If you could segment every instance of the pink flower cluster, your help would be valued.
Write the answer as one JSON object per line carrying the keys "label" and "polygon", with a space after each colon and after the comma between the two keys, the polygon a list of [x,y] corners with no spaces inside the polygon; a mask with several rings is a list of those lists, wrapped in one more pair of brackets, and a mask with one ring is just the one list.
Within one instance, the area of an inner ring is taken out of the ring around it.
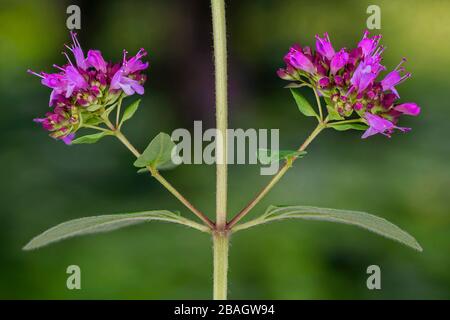
{"label": "pink flower cluster", "polygon": [[406,73],[403,64],[405,59],[392,71],[381,80],[377,80],[381,72],[387,69],[381,64],[384,48],[378,45],[381,39],[381,35],[370,37],[367,30],[355,49],[348,50],[344,48],[335,52],[327,33],[323,38],[316,36],[316,50],[314,51],[309,47],[293,46],[285,57],[286,68],[278,70],[278,75],[285,80],[311,84],[325,100],[329,109],[329,120],[340,120],[359,117],[369,126],[368,130],[364,133],[363,138],[378,134],[383,134],[389,137],[395,129],[405,132],[411,129],[397,126],[398,119],[402,115],[416,116],[420,114],[420,107],[414,103],[407,103],[397,104],[397,100],[400,98],[396,86],[410,77],[411,73]]}
{"label": "pink flower cluster", "polygon": [[53,65],[60,71],[56,73],[37,73],[30,70],[28,72],[40,77],[42,84],[52,89],[49,103],[51,110],[45,114],[45,117],[33,120],[41,124],[50,134],[54,138],[62,140],[67,144],[71,143],[77,131],[86,124],[96,125],[103,122],[102,117],[106,110],[115,105],[120,97],[132,95],[136,93],[140,95],[144,94],[144,84],[147,76],[141,72],[148,68],[148,63],[141,60],[147,53],[143,48],[133,57],[127,60],[127,52],[124,51],[122,63],[110,63],[105,61],[100,51],[96,50],[89,50],[85,56],[75,33],[71,33],[73,44],[65,47],[72,52],[75,59],[74,64],[65,51],[64,54],[69,62],[63,66]]}

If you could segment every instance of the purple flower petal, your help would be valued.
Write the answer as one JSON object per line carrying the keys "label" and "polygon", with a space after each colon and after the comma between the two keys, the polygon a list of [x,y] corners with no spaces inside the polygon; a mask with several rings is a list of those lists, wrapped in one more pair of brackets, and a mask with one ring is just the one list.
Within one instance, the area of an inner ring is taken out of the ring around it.
{"label": "purple flower petal", "polygon": [[70,134],[60,139],[67,145],[71,145],[73,140],[74,140],[75,136],[75,134],[73,133],[71,134]]}
{"label": "purple flower petal", "polygon": [[414,116],[418,116],[420,114],[421,110],[421,109],[417,104],[413,103],[404,103],[394,107],[394,111],[395,110],[402,113],[402,114]]}
{"label": "purple flower petal", "polygon": [[328,33],[324,33],[324,38],[320,38],[317,34],[316,37],[316,48],[318,53],[325,57],[329,60],[331,60],[335,54],[335,51],[331,43]]}
{"label": "purple flower petal", "polygon": [[88,65],[95,68],[95,69],[104,73],[108,72],[107,71],[107,64],[105,60],[104,60],[100,51],[98,50],[89,50],[88,52],[87,61]]}

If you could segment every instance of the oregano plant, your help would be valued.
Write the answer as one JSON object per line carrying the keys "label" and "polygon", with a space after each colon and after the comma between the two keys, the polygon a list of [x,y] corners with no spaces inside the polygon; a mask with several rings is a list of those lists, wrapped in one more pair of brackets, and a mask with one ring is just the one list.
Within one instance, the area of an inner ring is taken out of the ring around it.
{"label": "oregano plant", "polygon": [[[290,82],[287,86],[300,112],[317,122],[317,126],[299,147],[292,150],[259,150],[258,157],[262,163],[283,162],[282,166],[263,189],[239,212],[231,215],[227,207],[227,158],[228,150],[227,43],[225,9],[224,0],[211,0],[213,28],[215,67],[217,133],[223,138],[217,140],[216,189],[216,217],[212,220],[189,201],[163,176],[162,171],[176,168],[176,164],[173,160],[174,143],[168,133],[159,133],[142,152],[135,148],[121,130],[139,110],[140,99],[125,105],[131,96],[144,94],[145,72],[150,64],[144,60],[148,53],[143,49],[130,59],[124,50],[122,61],[118,63],[107,62],[99,50],[90,50],[85,54],[75,33],[71,33],[73,44],[66,47],[73,58],[66,54],[68,61],[64,66],[56,66],[58,73],[32,73],[42,79],[42,84],[52,89],[50,97],[50,111],[43,117],[34,120],[50,132],[50,136],[69,145],[84,144],[94,144],[107,137],[116,138],[136,157],[134,164],[138,173],[149,173],[194,215],[195,220],[175,212],[162,209],[135,213],[126,213],[82,218],[63,223],[44,232],[33,239],[25,246],[25,250],[37,249],[58,241],[77,236],[109,231],[149,221],[163,221],[186,226],[211,235],[213,243],[214,274],[213,297],[218,300],[227,299],[228,248],[231,236],[235,233],[275,221],[293,219],[326,221],[353,225],[397,241],[418,251],[423,251],[421,247],[411,235],[385,219],[363,212],[296,205],[291,206],[273,205],[253,220],[243,222],[243,218],[257,205],[282,178],[297,160],[305,156],[309,146],[324,130],[332,129],[340,131],[363,130],[363,139],[379,133],[389,137],[395,130],[406,132],[411,129],[396,125],[402,115],[418,116],[420,109],[415,103],[397,103],[400,98],[396,86],[411,76],[403,68],[404,58],[397,68],[378,79],[380,75],[386,68],[381,64],[384,48],[380,46],[381,35],[370,37],[367,31],[354,49],[343,49],[335,51],[327,33],[324,37],[316,36],[316,49],[293,45],[284,59],[286,67],[278,71],[279,77]],[[316,103],[311,103],[303,94],[304,89],[313,91]],[[79,134],[84,129],[91,130],[88,135]]]}

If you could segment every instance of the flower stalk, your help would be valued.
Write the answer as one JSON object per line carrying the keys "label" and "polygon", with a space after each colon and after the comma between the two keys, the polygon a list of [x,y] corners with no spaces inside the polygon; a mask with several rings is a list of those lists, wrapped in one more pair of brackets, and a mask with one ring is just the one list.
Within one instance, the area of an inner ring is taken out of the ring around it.
{"label": "flower stalk", "polygon": [[[162,185],[174,196],[186,207],[208,226],[211,230],[215,228],[215,224],[204,214],[200,211],[188,200],[173,186],[159,173],[159,171],[153,168],[149,167],[148,170],[157,181]],[[113,130],[114,134],[123,145],[127,147],[133,155],[137,158],[139,158],[141,154],[131,143],[123,134],[120,130]]]}
{"label": "flower stalk", "polygon": [[[228,230],[232,230],[233,227],[253,209],[270,191],[281,179],[287,172],[292,166],[296,159],[292,158],[293,159],[288,160],[284,165],[278,172],[270,181],[257,195],[253,200],[228,223],[227,228]],[[326,123],[320,122],[314,130],[297,151],[301,152],[305,151],[311,143],[326,127]]]}

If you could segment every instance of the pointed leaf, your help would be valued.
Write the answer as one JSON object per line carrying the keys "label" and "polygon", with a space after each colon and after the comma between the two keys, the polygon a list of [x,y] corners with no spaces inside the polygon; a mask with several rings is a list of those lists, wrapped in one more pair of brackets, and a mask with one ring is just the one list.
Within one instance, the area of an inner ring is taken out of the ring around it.
{"label": "pointed leaf", "polygon": [[289,160],[295,158],[300,158],[304,157],[307,153],[308,152],[302,151],[284,150],[280,150],[276,151],[265,149],[259,149],[258,152],[258,158],[261,163],[265,165],[282,161],[283,160]]}
{"label": "pointed leaf", "polygon": [[320,118],[317,114],[314,110],[314,109],[305,97],[303,97],[303,96],[298,89],[293,89],[291,88],[290,90],[293,96],[300,111],[301,112],[306,116]]}
{"label": "pointed leaf", "polygon": [[142,154],[135,162],[134,165],[139,168],[141,168],[149,166],[157,169],[165,166],[171,163],[172,151],[176,146],[169,135],[165,133],[160,133],[151,141],[149,145]]}
{"label": "pointed leaf", "polygon": [[236,226],[235,231],[246,229],[251,227],[257,225],[279,220],[290,219],[297,219],[314,220],[334,222],[352,225],[360,227],[390,239],[397,241],[418,251],[422,251],[420,244],[409,234],[390,222],[382,218],[363,212],[302,206],[273,206],[268,209],[264,215],[253,221]]}
{"label": "pointed leaf", "polygon": [[109,118],[111,113],[117,108],[118,104],[117,102],[115,103],[106,109],[104,113],[103,112],[102,116],[104,119],[108,119]]}
{"label": "pointed leaf", "polygon": [[97,142],[104,137],[108,135],[110,135],[110,133],[106,132],[101,132],[95,134],[83,136],[78,138],[73,141],[72,140],[72,144],[93,144]]}
{"label": "pointed leaf", "polygon": [[137,172],[138,174],[142,174],[149,173],[150,174],[149,170],[146,168],[141,168],[143,169],[139,169]]}
{"label": "pointed leaf", "polygon": [[88,111],[93,112],[98,110],[104,106],[100,104],[97,105],[90,105],[87,109]]}
{"label": "pointed leaf", "polygon": [[23,249],[26,250],[33,250],[59,241],[78,236],[107,232],[133,225],[139,224],[150,221],[162,221],[182,224],[205,232],[209,232],[208,227],[202,225],[189,220],[169,211],[162,210],[160,211],[152,211],[137,213],[111,215],[95,216],[73,220],[63,223],[52,228],[39,235],[30,241]]}
{"label": "pointed leaf", "polygon": [[101,118],[97,117],[90,117],[89,119],[85,120],[83,124],[94,126],[98,125],[104,122],[103,121]]}
{"label": "pointed leaf", "polygon": [[141,100],[139,99],[127,107],[124,112],[121,121],[121,125],[125,122],[133,117],[138,108],[140,104]]}

